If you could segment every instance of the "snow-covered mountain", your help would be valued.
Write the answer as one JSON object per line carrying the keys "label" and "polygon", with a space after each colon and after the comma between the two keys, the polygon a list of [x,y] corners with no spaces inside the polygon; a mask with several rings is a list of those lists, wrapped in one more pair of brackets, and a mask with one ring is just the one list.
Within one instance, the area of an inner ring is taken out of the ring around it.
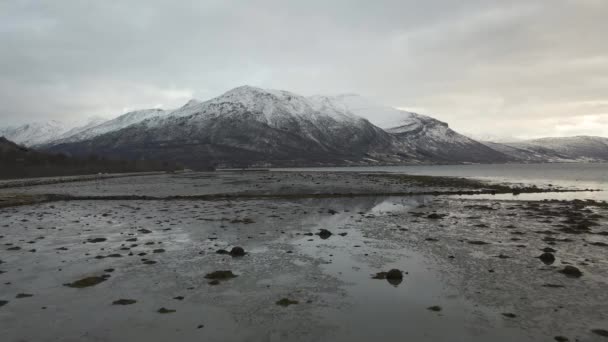
{"label": "snow-covered mountain", "polygon": [[232,165],[271,164],[279,165],[340,164],[357,162],[368,158],[372,160],[380,155],[389,154],[398,161],[404,161],[402,157],[393,152],[393,137],[367,120],[345,111],[332,108],[321,101],[317,101],[285,91],[268,90],[247,86],[233,89],[218,97],[204,102],[191,101],[183,107],[165,115],[152,118],[137,124],[78,143],[66,143],[54,146],[53,150],[81,154],[95,153],[117,155],[130,158],[177,160],[194,164],[210,163]]}
{"label": "snow-covered mountain", "polygon": [[[604,148],[601,141],[578,138],[564,145],[548,140],[504,144],[482,143],[453,131],[448,124],[430,117],[377,104],[358,95],[318,96],[305,97],[288,91],[264,89],[243,85],[207,101],[191,100],[179,109],[164,111],[159,109],[130,112],[117,118],[66,136],[46,146],[50,151],[81,155],[97,154],[115,158],[159,160],[182,163],[191,167],[215,165],[226,166],[280,166],[433,163],[476,163],[525,162],[573,160],[602,160]],[[382,129],[371,122],[384,122]],[[594,143],[593,154],[589,146]]]}
{"label": "snow-covered mountain", "polygon": [[508,162],[510,158],[450,129],[447,123],[438,120],[431,117],[378,104],[361,96],[354,94],[346,94],[332,97],[315,97],[331,103],[334,107],[366,118],[379,125],[396,138],[396,144],[399,150],[407,152],[421,160],[426,161],[431,160],[435,162]]}
{"label": "snow-covered mountain", "polygon": [[584,161],[590,162],[603,161],[608,161],[608,138],[588,136],[577,136],[573,137],[563,137],[545,138],[506,143],[484,142],[489,147],[508,155],[521,161],[530,162],[561,162]]}
{"label": "snow-covered mountain", "polygon": [[49,122],[27,124],[15,127],[0,128],[0,137],[4,136],[7,139],[15,143],[27,146],[33,146],[45,143],[52,140],[56,139],[69,130],[70,126],[58,121],[47,121]]}
{"label": "snow-covered mountain", "polygon": [[129,112],[110,120],[104,120],[96,123],[92,122],[84,126],[73,129],[46,143],[51,146],[66,143],[76,142],[91,139],[97,136],[122,129],[150,118],[161,116],[167,113],[161,109],[146,109]]}

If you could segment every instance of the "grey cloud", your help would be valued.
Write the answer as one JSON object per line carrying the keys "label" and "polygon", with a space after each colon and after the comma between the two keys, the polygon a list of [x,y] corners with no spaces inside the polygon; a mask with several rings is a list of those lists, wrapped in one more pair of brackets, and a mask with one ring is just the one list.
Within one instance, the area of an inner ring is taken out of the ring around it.
{"label": "grey cloud", "polygon": [[[604,43],[607,24],[608,3],[600,0],[426,1],[155,1],[8,1],[0,3],[0,101],[4,107],[0,117],[3,124],[47,118],[71,120],[90,115],[116,115],[126,108],[181,105],[191,96],[206,99],[243,84],[291,90],[302,94],[356,92],[393,106],[417,109],[448,122],[455,128],[466,132],[481,133],[501,127],[503,134],[534,136],[563,134],[564,120],[575,126],[582,116],[608,116],[607,107],[589,105],[608,100],[608,46]],[[604,133],[605,120],[596,120],[598,129],[591,125],[587,134]]]}

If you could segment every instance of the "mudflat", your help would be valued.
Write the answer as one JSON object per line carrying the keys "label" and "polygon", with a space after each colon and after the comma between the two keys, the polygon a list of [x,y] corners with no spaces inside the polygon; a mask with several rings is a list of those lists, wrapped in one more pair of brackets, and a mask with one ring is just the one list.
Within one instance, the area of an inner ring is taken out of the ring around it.
{"label": "mudflat", "polygon": [[471,198],[466,195],[481,193],[548,193],[562,189],[487,183],[459,178],[395,175],[364,172],[195,172],[191,173],[134,175],[37,183],[25,181],[4,186],[0,191],[0,333],[1,341],[170,341],[366,341],[377,339],[428,341],[603,341],[608,334],[608,204],[594,201],[515,201]]}

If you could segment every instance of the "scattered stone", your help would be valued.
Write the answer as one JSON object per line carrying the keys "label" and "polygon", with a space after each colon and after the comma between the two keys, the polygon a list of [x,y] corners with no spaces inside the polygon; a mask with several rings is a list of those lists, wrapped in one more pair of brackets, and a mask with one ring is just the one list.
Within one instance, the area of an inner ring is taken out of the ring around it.
{"label": "scattered stone", "polygon": [[392,279],[399,280],[403,279],[403,273],[401,270],[395,269],[390,269],[386,274],[386,279]]}
{"label": "scattered stone", "polygon": [[165,249],[155,249],[154,248],[153,253],[164,253],[165,251]]}
{"label": "scattered stone", "polygon": [[503,316],[509,318],[516,318],[517,316],[515,314],[511,313],[502,313]]}
{"label": "scattered stone", "polygon": [[15,298],[24,298],[33,297],[33,295],[31,294],[24,293],[21,293],[17,294]]}
{"label": "scattered stone", "polygon": [[229,254],[234,257],[241,257],[245,255],[246,254],[244,249],[242,247],[236,246],[230,250]]}
{"label": "scattered stone", "polygon": [[92,243],[96,243],[103,242],[107,240],[106,238],[91,238],[93,239],[88,239],[87,242]]}
{"label": "scattered stone", "polygon": [[219,249],[221,250],[217,250],[216,253],[219,254],[223,255],[228,254],[230,254],[230,252],[224,249]]}
{"label": "scattered stone", "polygon": [[327,239],[332,235],[333,235],[329,230],[325,229],[321,229],[320,228],[319,233],[316,234],[322,239]]}
{"label": "scattered stone", "polygon": [[286,307],[290,305],[300,304],[299,303],[299,302],[295,300],[291,300],[287,298],[284,298],[276,302],[276,305],[278,305]]}
{"label": "scattered stone", "polygon": [[428,310],[438,312],[442,310],[442,307],[438,306],[432,306],[427,308]]}
{"label": "scattered stone", "polygon": [[597,335],[605,337],[608,337],[608,330],[602,329],[593,329],[590,331]]}
{"label": "scattered stone", "polygon": [[138,301],[130,299],[129,299],[120,299],[115,301],[111,304],[116,305],[129,305],[134,304]]}
{"label": "scattered stone", "polygon": [[574,278],[578,278],[582,276],[583,274],[578,268],[573,266],[567,265],[561,270],[559,272],[566,275],[566,276]]}
{"label": "scattered stone", "polygon": [[182,296],[176,296],[178,297],[174,297],[173,299],[178,300],[182,300],[185,298]]}
{"label": "scattered stone", "polygon": [[108,279],[106,278],[108,277],[91,276],[93,277],[87,277],[65,285],[69,287],[76,288],[81,288],[93,286],[98,284]]}
{"label": "scattered stone", "polygon": [[563,336],[555,336],[554,339],[555,341],[560,342],[569,342],[569,339]]}
{"label": "scattered stone", "polygon": [[0,300],[0,307],[1,307],[9,303],[9,301],[4,300]]}
{"label": "scattered stone", "polygon": [[548,247],[546,247],[542,249],[543,252],[548,253],[555,253],[556,251],[555,249]]}
{"label": "scattered stone", "polygon": [[489,244],[488,242],[477,240],[472,240],[468,241],[469,244],[478,245],[484,245]]}
{"label": "scattered stone", "polygon": [[145,234],[148,234],[153,232],[147,229],[139,229],[138,232]]}
{"label": "scattered stone", "polygon": [[552,253],[548,252],[544,252],[546,253],[542,253],[538,258],[544,263],[548,265],[553,264],[555,261],[555,257]]}
{"label": "scattered stone", "polygon": [[229,270],[218,270],[220,271],[215,271],[206,275],[205,276],[206,279],[217,280],[226,280],[234,278],[238,277]]}
{"label": "scattered stone", "polygon": [[542,287],[553,288],[564,288],[565,286],[557,284],[552,284],[546,283],[548,284],[543,284]]}
{"label": "scattered stone", "polygon": [[142,262],[145,264],[148,265],[156,264],[157,262],[153,260],[146,260]]}
{"label": "scattered stone", "polygon": [[208,283],[210,285],[218,285],[220,284],[219,280],[215,279],[217,280],[213,280]]}
{"label": "scattered stone", "polygon": [[427,218],[432,219],[441,219],[447,215],[443,214],[432,213],[427,216]]}
{"label": "scattered stone", "polygon": [[176,310],[170,309],[168,309],[163,307],[161,308],[156,312],[163,314],[173,313],[177,311]]}

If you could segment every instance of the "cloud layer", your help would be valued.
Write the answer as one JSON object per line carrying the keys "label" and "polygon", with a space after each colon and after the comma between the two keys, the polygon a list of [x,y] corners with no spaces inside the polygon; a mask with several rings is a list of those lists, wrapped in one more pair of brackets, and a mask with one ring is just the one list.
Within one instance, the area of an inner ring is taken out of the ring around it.
{"label": "cloud layer", "polygon": [[0,83],[1,123],[9,124],[48,119],[73,120],[96,115],[113,116],[129,109],[162,106],[167,108],[179,106],[192,97],[207,99],[239,85],[249,84],[267,88],[285,89],[304,94],[355,92],[396,107],[416,110],[448,122],[458,130],[478,135],[530,137],[581,134],[608,136],[608,46],[605,35],[608,30],[608,2],[601,0],[582,0],[360,1],[347,0],[327,1],[109,1],[23,1],[0,2]]}

